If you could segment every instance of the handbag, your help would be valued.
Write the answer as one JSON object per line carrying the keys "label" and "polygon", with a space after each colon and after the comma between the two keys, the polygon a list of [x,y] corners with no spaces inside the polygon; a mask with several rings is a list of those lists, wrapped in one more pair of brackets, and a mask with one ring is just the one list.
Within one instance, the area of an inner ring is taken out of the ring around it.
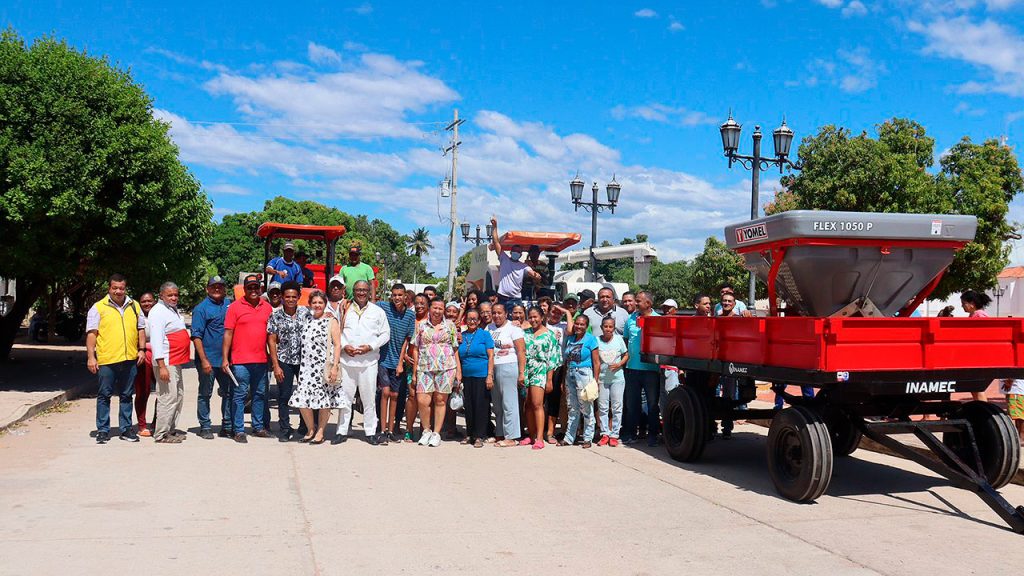
{"label": "handbag", "polygon": [[450,394],[449,401],[449,406],[452,411],[457,411],[463,408],[464,404],[464,398],[462,392],[455,391]]}
{"label": "handbag", "polygon": [[597,381],[592,377],[590,377],[585,386],[578,391],[578,395],[580,402],[593,402],[599,398],[599,387]]}

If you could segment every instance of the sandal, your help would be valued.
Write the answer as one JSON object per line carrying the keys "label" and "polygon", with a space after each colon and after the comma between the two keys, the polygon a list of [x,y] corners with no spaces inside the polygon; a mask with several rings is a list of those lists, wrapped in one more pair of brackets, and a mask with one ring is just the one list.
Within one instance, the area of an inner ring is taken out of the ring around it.
{"label": "sandal", "polygon": [[482,448],[484,444],[483,443],[481,440],[478,439],[474,441],[473,447],[476,448]]}
{"label": "sandal", "polygon": [[518,445],[518,441],[508,439],[504,439],[506,440],[499,441],[495,443],[495,446],[500,447],[513,447]]}
{"label": "sandal", "polygon": [[309,443],[313,440],[314,436],[315,435],[311,435],[309,436],[305,436],[299,439],[300,444],[301,443]]}
{"label": "sandal", "polygon": [[568,446],[569,446],[573,445],[563,440],[557,442],[557,446],[563,447]]}
{"label": "sandal", "polygon": [[322,437],[318,439],[313,439],[309,441],[309,444],[314,445],[324,444],[325,439]]}
{"label": "sandal", "polygon": [[460,445],[464,445],[472,443],[471,442],[471,440],[467,437],[460,441]]}
{"label": "sandal", "polygon": [[558,442],[554,435],[549,435],[545,440],[548,444],[557,445]]}
{"label": "sandal", "polygon": [[528,437],[521,439],[518,443],[519,446],[528,446],[533,444],[533,439]]}

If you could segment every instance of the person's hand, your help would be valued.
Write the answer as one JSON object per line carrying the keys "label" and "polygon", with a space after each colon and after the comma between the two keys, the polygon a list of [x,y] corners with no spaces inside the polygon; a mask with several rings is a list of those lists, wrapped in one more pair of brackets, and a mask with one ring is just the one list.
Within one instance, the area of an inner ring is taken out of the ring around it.
{"label": "person's hand", "polygon": [[497,219],[497,217],[492,215],[490,222],[492,225],[492,227],[496,227],[498,222]]}
{"label": "person's hand", "polygon": [[212,373],[213,368],[211,364],[208,360],[203,360],[201,363],[201,367],[204,374],[209,375]]}
{"label": "person's hand", "polygon": [[279,365],[273,368],[273,373],[276,380],[279,385],[285,378],[283,369]]}
{"label": "person's hand", "polygon": [[226,373],[231,373],[231,367],[228,361],[224,359],[221,366],[221,370]]}
{"label": "person's hand", "polygon": [[519,374],[517,380],[517,386],[521,388],[522,387],[524,387],[525,383],[525,379],[524,374]]}
{"label": "person's hand", "polygon": [[349,356],[353,356],[357,355],[357,353],[356,348],[350,345],[347,345],[343,347],[343,351]]}
{"label": "person's hand", "polygon": [[398,362],[398,364],[395,372],[396,376],[400,376],[403,374],[404,370],[404,362]]}
{"label": "person's hand", "polygon": [[338,381],[338,365],[332,365],[328,374],[328,381],[333,383]]}
{"label": "person's hand", "polygon": [[169,382],[170,378],[169,370],[166,365],[161,365],[159,368],[159,378],[161,382]]}
{"label": "person's hand", "polygon": [[370,353],[372,349],[371,346],[365,344],[359,347],[359,353],[361,354],[365,354]]}
{"label": "person's hand", "polygon": [[288,271],[286,270],[279,270],[275,271],[276,275],[282,278],[283,278],[287,277]]}
{"label": "person's hand", "polygon": [[137,354],[137,366],[142,366],[145,362],[146,355],[144,349],[140,349]]}
{"label": "person's hand", "polygon": [[98,371],[98,361],[94,358],[89,358],[87,361],[87,367],[90,372],[95,375]]}
{"label": "person's hand", "polygon": [[485,381],[487,391],[488,390],[492,390],[494,385],[493,377],[489,375],[488,375]]}

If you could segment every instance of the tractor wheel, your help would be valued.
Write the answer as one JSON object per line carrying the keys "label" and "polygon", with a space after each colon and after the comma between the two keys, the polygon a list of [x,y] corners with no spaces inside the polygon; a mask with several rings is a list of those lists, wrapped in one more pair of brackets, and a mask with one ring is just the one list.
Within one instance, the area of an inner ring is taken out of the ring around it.
{"label": "tractor wheel", "polygon": [[[1020,458],[1020,439],[1012,421],[1001,408],[983,401],[972,401],[964,404],[953,417],[967,420],[972,427],[984,475],[990,484],[998,490],[1012,480],[1018,469]],[[973,467],[975,461],[968,434],[965,432],[944,432],[943,443],[969,465]]]}
{"label": "tractor wheel", "polygon": [[773,419],[769,430],[767,452],[769,471],[777,490],[783,497],[798,502],[812,502],[826,491],[831,479],[833,462],[832,441],[827,426],[816,412],[806,407],[794,406],[781,411]]}
{"label": "tractor wheel", "polygon": [[854,419],[859,419],[860,416],[850,414],[837,408],[825,408],[824,417],[831,439],[833,455],[837,457],[844,457],[853,453],[859,446],[862,437],[862,433]]}
{"label": "tractor wheel", "polygon": [[706,403],[699,393],[689,386],[683,385],[675,388],[668,396],[664,414],[664,440],[669,455],[677,461],[690,462],[697,460],[702,454],[706,445],[710,428],[708,410]]}

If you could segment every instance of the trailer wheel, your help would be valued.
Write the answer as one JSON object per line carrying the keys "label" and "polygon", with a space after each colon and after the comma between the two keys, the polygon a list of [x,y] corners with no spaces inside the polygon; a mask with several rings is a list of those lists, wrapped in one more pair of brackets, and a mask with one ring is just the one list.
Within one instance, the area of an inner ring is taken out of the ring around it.
{"label": "trailer wheel", "polygon": [[768,435],[767,455],[770,475],[780,495],[795,502],[811,502],[823,494],[830,483],[833,464],[832,440],[827,427],[822,419],[815,411],[803,406],[793,406],[778,413],[772,420]]}
{"label": "trailer wheel", "polygon": [[839,409],[832,408],[825,411],[825,419],[831,440],[833,455],[837,457],[845,457],[853,453],[859,446],[863,434],[856,424],[854,418],[861,418]]}
{"label": "trailer wheel", "polygon": [[677,387],[669,393],[664,411],[664,440],[669,455],[677,461],[690,462],[697,460],[702,454],[706,445],[710,428],[707,404],[697,391],[686,385]]}
{"label": "trailer wheel", "polygon": [[[980,401],[972,401],[964,404],[954,416],[968,421],[972,427],[985,477],[994,488],[998,489],[1009,483],[1017,472],[1020,459],[1020,439],[1012,421],[1004,411],[995,405]],[[943,436],[943,443],[971,467],[974,462],[974,457],[969,445],[969,436],[963,432],[946,432]]]}

